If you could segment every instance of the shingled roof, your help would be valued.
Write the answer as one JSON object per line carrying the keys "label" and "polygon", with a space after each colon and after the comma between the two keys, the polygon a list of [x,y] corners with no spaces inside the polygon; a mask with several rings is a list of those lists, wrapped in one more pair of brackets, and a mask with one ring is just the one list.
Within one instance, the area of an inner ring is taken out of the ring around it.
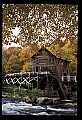
{"label": "shingled roof", "polygon": [[38,52],[31,57],[32,59],[36,56],[40,54],[39,53],[40,51],[45,50],[54,57],[56,58],[67,62],[70,62],[66,60],[61,58],[58,58],[47,49],[44,47],[42,47],[42,48],[38,50]]}

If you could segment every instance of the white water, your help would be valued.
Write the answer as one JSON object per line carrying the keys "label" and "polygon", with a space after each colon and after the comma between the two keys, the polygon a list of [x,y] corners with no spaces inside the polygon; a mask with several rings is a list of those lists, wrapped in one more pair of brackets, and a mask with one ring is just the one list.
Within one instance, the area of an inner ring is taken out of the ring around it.
{"label": "white water", "polygon": [[[69,113],[72,114],[77,115],[77,110],[73,108],[64,108],[66,109],[62,108],[53,108],[53,107],[48,105],[46,106],[41,106],[37,105],[33,106],[32,104],[29,104],[25,102],[19,101],[21,102],[17,102],[16,99],[13,103],[11,100],[11,102],[7,100],[8,101],[4,100],[7,102],[4,103],[3,101],[2,108],[2,114],[5,115],[5,114],[8,115],[56,115],[69,114]],[[53,113],[47,113],[47,109],[49,112],[49,110]]]}

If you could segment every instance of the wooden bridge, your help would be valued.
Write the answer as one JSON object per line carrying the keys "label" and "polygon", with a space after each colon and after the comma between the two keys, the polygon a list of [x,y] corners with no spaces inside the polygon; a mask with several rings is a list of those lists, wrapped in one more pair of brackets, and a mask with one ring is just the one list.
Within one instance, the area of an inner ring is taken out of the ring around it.
{"label": "wooden bridge", "polygon": [[44,76],[48,77],[46,76],[50,75],[50,72],[46,72],[48,71],[44,72],[25,72],[17,73],[13,73],[5,75],[5,76],[2,82],[4,84],[2,85],[7,84],[19,84],[21,86],[23,84],[27,85],[28,83],[28,89],[31,82],[32,84],[34,80],[36,83],[35,84],[37,85],[35,85],[38,89],[39,85],[39,80],[41,80],[45,77]]}
{"label": "wooden bridge", "polygon": [[[2,82],[4,84],[2,85],[9,84],[19,84],[19,86],[23,85],[21,84],[28,85],[28,90],[30,86],[31,83],[34,87],[40,88],[44,87],[43,81],[45,83],[46,81],[46,85],[50,82],[48,82],[50,78],[51,80],[51,76],[52,77],[52,81],[51,81],[53,85],[57,83],[53,82],[54,81],[58,80],[54,78],[56,77],[51,75],[51,73],[47,71],[44,72],[28,72],[14,73],[9,74],[5,75],[5,76]],[[63,83],[69,87],[70,85],[74,85],[77,86],[77,83],[76,76],[62,76],[62,83]],[[42,80],[42,85],[41,83]]]}

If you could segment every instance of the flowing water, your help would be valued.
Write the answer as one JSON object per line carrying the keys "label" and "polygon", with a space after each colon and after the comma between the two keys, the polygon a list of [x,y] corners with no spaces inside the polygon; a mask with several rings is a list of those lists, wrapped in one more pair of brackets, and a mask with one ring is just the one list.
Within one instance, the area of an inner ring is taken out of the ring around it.
{"label": "flowing water", "polygon": [[63,88],[61,84],[59,83],[58,82],[59,86],[59,92],[58,90],[61,101],[63,98],[63,100],[67,100],[67,98]]}
{"label": "flowing water", "polygon": [[38,116],[42,115],[53,116],[60,116],[62,115],[69,116],[67,115],[72,116],[77,116],[77,108],[75,107],[67,107],[65,108],[61,107],[57,107],[54,105],[33,105],[30,103],[23,102],[23,101],[19,99],[7,98],[2,98],[2,115],[34,115]]}

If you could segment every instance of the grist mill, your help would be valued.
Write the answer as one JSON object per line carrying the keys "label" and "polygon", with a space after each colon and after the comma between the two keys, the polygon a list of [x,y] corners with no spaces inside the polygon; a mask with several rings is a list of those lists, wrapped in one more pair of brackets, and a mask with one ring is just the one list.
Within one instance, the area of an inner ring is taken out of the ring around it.
{"label": "grist mill", "polygon": [[53,86],[57,83],[55,83],[57,78],[58,83],[59,82],[63,81],[62,80],[62,75],[66,75],[65,76],[69,75],[69,61],[59,58],[58,58],[54,55],[48,50],[44,47],[42,47],[38,52],[31,57],[32,59],[32,72],[36,72],[40,73],[42,72],[46,73],[46,72],[51,74],[49,75],[48,76],[48,80],[47,82],[47,77],[42,78],[42,80],[39,80],[39,87],[44,89],[47,83],[52,84]]}

